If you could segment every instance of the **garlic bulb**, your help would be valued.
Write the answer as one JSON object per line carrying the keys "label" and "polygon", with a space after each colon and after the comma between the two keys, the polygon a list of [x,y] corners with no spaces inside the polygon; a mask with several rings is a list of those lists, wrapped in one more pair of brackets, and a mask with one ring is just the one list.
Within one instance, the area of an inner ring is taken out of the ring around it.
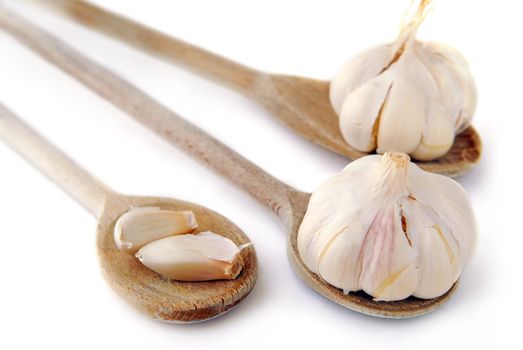
{"label": "garlic bulb", "polygon": [[242,270],[242,262],[240,256],[240,248],[229,239],[220,235],[208,231],[196,234],[177,235],[157,240],[146,245],[139,250],[136,255],[140,262],[152,270],[167,278],[182,281],[203,281],[225,279],[235,279]]}
{"label": "garlic bulb", "polygon": [[431,0],[420,0],[419,6],[407,23],[402,26],[399,36],[394,43],[375,47],[350,60],[333,80],[330,86],[330,100],[335,111],[339,116],[339,124],[343,137],[349,145],[362,152],[376,151],[382,153],[389,151],[399,151],[407,153],[417,160],[432,160],[444,155],[452,146],[455,136],[469,126],[475,109],[476,101],[475,83],[464,58],[458,51],[445,45],[429,42],[421,42],[416,39],[415,35],[426,14],[426,9]]}
{"label": "garlic bulb", "polygon": [[298,233],[298,251],[305,265],[329,284],[348,292],[362,290],[377,300],[387,301],[402,300],[412,295],[424,299],[435,298],[447,292],[457,280],[471,256],[476,239],[476,229],[474,216],[464,189],[452,179],[423,171],[411,162],[407,154],[394,152],[363,157],[349,164],[343,171],[324,183],[312,194],[307,211]]}

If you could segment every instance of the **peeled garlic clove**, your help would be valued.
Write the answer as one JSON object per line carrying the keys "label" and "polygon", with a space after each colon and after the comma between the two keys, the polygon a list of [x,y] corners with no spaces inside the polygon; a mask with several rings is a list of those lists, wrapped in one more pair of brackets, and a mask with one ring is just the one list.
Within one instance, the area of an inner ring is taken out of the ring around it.
{"label": "peeled garlic clove", "polygon": [[[333,108],[340,118],[340,130],[345,140],[349,145],[362,152],[376,151],[380,153],[395,151],[404,152],[419,160],[433,160],[445,155],[452,145],[456,134],[466,129],[470,124],[476,104],[476,93],[474,80],[464,59],[456,50],[440,44],[419,42],[416,38],[416,33],[426,14],[426,8],[431,0],[419,0],[418,8],[402,28],[396,42],[366,51],[347,63],[332,81],[330,87],[330,100]],[[387,87],[392,86],[386,99],[383,98],[383,85],[374,82],[387,82]],[[372,126],[379,126],[377,132]]]}
{"label": "peeled garlic clove", "polygon": [[298,232],[298,249],[300,257],[306,266],[328,283],[346,292],[362,290],[377,300],[390,301],[404,299],[412,295],[422,298],[435,298],[449,290],[459,277],[464,267],[470,261],[476,238],[476,228],[473,212],[465,192],[457,182],[447,177],[426,172],[411,162],[407,154],[393,152],[382,155],[366,156],[352,162],[341,172],[321,185],[312,194],[307,211]]}
{"label": "peeled garlic clove", "polygon": [[150,269],[167,278],[182,281],[203,281],[227,279],[235,279],[242,270],[242,262],[239,254],[240,250],[236,244],[229,239],[211,232],[203,232],[198,234],[187,234],[168,237],[150,243],[141,248],[136,255],[140,262]]}
{"label": "peeled garlic clove", "polygon": [[114,235],[115,244],[121,250],[125,250],[134,253],[146,244],[152,241],[172,235],[182,234],[191,232],[198,226],[194,215],[192,211],[177,211],[165,210],[155,207],[136,207],[131,209],[122,215],[115,224]]}

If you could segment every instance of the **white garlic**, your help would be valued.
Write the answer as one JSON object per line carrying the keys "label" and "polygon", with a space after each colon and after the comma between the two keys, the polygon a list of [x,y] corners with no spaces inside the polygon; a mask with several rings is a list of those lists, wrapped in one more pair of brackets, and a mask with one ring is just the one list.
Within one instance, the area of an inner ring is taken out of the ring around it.
{"label": "white garlic", "polygon": [[126,212],[117,220],[114,230],[114,236],[115,244],[119,249],[134,253],[146,244],[155,240],[172,235],[181,234],[192,232],[198,226],[194,215],[192,211],[179,211],[163,210],[157,207],[135,207]]}
{"label": "white garlic", "polygon": [[178,235],[157,240],[146,245],[139,250],[136,255],[140,262],[150,269],[167,278],[182,281],[202,281],[226,279],[235,279],[242,270],[242,262],[240,256],[240,248],[229,239],[220,235],[208,231],[203,233]]}
{"label": "white garlic", "polygon": [[330,85],[330,100],[335,111],[339,116],[339,124],[341,132],[346,142],[359,151],[383,153],[390,151],[399,151],[407,153],[417,160],[432,160],[442,156],[450,149],[454,141],[455,135],[466,129],[470,124],[476,106],[476,90],[474,80],[469,70],[467,62],[459,52],[445,45],[431,42],[419,42],[415,37],[418,28],[426,14],[426,8],[431,0],[420,0],[419,6],[407,23],[402,26],[399,36],[393,44],[378,46],[363,53],[349,61],[332,81]]}
{"label": "white garlic", "polygon": [[362,290],[377,300],[387,301],[402,300],[412,295],[424,299],[435,298],[447,292],[458,279],[464,267],[470,259],[476,239],[476,227],[473,212],[464,189],[455,181],[444,176],[425,172],[411,162],[407,154],[394,152],[363,157],[351,163],[341,172],[321,185],[312,194],[307,211],[298,232],[298,248],[300,256],[307,267],[328,283],[346,292]]}

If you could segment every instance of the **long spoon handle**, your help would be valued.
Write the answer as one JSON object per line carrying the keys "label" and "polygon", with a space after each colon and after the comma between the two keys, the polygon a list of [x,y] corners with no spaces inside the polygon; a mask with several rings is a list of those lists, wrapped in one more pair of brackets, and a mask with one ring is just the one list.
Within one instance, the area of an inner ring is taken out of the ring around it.
{"label": "long spoon handle", "polygon": [[42,136],[21,120],[12,112],[0,103],[0,137],[3,141],[45,174],[84,206],[97,217],[101,214],[105,203],[108,198],[114,194],[111,190],[81,167],[61,151],[50,143]]}
{"label": "long spoon handle", "polygon": [[137,88],[107,69],[84,56],[57,38],[47,33],[15,14],[0,7],[0,26],[31,49],[69,74],[174,145],[211,167],[241,187],[282,218],[284,222],[289,224],[293,220],[292,205],[293,195],[301,193],[270,175],[231,149],[176,114]]}
{"label": "long spoon handle", "polygon": [[254,80],[259,73],[252,69],[210,52],[162,33],[124,17],[84,1],[72,0],[38,0],[37,3],[45,5],[67,16],[84,25],[125,42],[137,48],[153,54],[163,59],[185,67],[203,76],[214,80],[247,95],[251,92]]}

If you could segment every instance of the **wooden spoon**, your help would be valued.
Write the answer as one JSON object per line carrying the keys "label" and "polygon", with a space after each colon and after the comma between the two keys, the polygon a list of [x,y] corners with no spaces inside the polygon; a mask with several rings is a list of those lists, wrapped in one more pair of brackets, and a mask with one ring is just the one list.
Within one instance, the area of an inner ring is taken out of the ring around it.
{"label": "wooden spoon", "polygon": [[[172,37],[86,2],[77,0],[39,0],[38,3],[43,3],[82,24],[123,41],[135,47],[146,51],[166,60],[183,66],[203,76],[225,85],[255,100],[285,124],[303,137],[323,147],[352,159],[356,159],[367,154],[356,150],[347,144],[340,133],[337,116],[331,106],[329,98],[329,82],[293,76],[268,74],[247,67]],[[481,139],[472,126],[456,136],[453,147],[444,157],[430,162],[418,162],[419,166],[425,170],[453,177],[463,174],[479,162],[482,150]]]}
{"label": "wooden spoon", "polygon": [[121,215],[133,207],[151,206],[174,210],[190,210],[194,212],[199,224],[198,232],[209,230],[227,237],[239,245],[249,242],[248,237],[233,223],[219,214],[196,204],[168,198],[125,196],[114,192],[95,178],[29,127],[6,108],[0,104],[0,138],[74,197],[98,218],[97,235],[97,245],[100,262],[104,276],[111,286],[120,296],[146,314],[158,320],[170,322],[193,322],[206,320],[223,314],[243,300],[253,288],[257,274],[257,264],[255,251],[252,246],[242,249],[243,269],[237,279],[224,281],[196,282],[168,281],[144,266],[131,254],[124,253],[118,250],[114,242],[113,233],[115,222]]}
{"label": "wooden spoon", "polygon": [[426,300],[411,297],[405,300],[392,302],[374,302],[371,297],[362,292],[345,295],[338,289],[326,283],[304,266],[297,249],[297,234],[311,195],[288,186],[270,175],[200,129],[185,120],[152,98],[112,72],[82,55],[57,38],[45,32],[14,14],[0,11],[0,26],[31,49],[84,84],[98,94],[174,145],[183,150],[229,179],[272,210],[282,221],[289,234],[288,249],[290,262],[301,279],[319,293],[333,301],[350,309],[370,315],[393,318],[403,318],[421,315],[432,311],[448,300],[455,290],[457,283],[445,294],[437,298]]}

